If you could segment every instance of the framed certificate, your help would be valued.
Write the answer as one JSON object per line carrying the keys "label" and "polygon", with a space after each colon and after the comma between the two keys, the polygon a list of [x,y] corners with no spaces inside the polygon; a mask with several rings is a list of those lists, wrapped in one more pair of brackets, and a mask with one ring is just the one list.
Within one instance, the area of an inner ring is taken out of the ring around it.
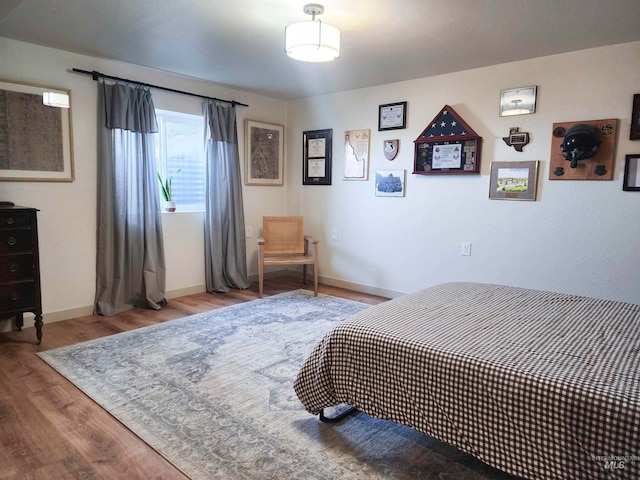
{"label": "framed certificate", "polygon": [[527,87],[523,87],[504,90],[501,91],[500,104],[500,117],[527,114],[535,114],[537,86],[529,86]]}
{"label": "framed certificate", "polygon": [[406,123],[407,101],[381,105],[379,107],[379,114],[378,131],[398,129],[402,129],[406,128]]}
{"label": "framed certificate", "polygon": [[303,131],[303,185],[331,185],[332,151],[332,129],[325,129],[325,130]]}

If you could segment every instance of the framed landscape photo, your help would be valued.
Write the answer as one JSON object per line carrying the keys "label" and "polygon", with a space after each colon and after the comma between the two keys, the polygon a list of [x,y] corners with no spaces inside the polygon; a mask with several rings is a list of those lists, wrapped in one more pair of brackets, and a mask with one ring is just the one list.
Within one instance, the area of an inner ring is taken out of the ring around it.
{"label": "framed landscape photo", "polygon": [[0,80],[0,180],[11,181],[47,181],[70,182],[74,180],[73,145],[72,139],[70,90],[45,86],[16,83]]}
{"label": "framed landscape photo", "polygon": [[625,160],[625,164],[623,184],[623,191],[640,191],[640,154],[636,154],[634,155],[626,155]]}
{"label": "framed landscape photo", "polygon": [[378,131],[381,131],[406,128],[407,102],[401,102],[379,105],[379,112]]}
{"label": "framed landscape photo", "polygon": [[332,159],[332,129],[303,131],[303,185],[331,185]]}
{"label": "framed landscape photo", "polygon": [[504,90],[501,91],[500,104],[500,117],[507,116],[530,114],[535,113],[537,88],[536,86],[529,86],[527,87],[523,87]]}
{"label": "framed landscape photo", "polygon": [[630,136],[630,140],[640,140],[640,94],[635,94],[633,100],[632,114],[631,119]]}
{"label": "framed landscape photo", "polygon": [[535,200],[537,188],[537,176],[539,161],[520,161],[518,162],[491,162],[491,169],[489,198],[503,200]]}
{"label": "framed landscape photo", "polygon": [[245,130],[245,185],[283,186],[284,158],[284,127],[280,125],[275,125],[246,119]]}

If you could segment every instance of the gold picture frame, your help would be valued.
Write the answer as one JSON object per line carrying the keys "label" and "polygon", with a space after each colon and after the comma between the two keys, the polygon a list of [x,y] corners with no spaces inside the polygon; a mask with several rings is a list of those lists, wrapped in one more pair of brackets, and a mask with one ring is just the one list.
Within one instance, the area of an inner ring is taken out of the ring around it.
{"label": "gold picture frame", "polygon": [[246,120],[245,125],[245,185],[278,186],[283,185],[284,165],[284,126],[250,120]]}
{"label": "gold picture frame", "polygon": [[13,82],[6,80],[0,80],[0,181],[21,181],[70,182],[74,181],[74,169],[71,112],[71,91],[63,88]]}

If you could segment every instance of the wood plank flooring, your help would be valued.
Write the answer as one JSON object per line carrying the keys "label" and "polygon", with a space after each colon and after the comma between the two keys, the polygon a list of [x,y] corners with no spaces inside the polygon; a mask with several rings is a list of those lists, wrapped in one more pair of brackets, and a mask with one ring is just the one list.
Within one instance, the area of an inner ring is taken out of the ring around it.
{"label": "wood plank flooring", "polygon": [[[37,352],[98,338],[222,307],[258,299],[257,284],[246,290],[236,290],[223,294],[202,293],[173,299],[159,311],[134,309],[112,317],[88,316],[47,324],[45,314],[42,345],[35,345],[35,329],[26,325],[22,332],[0,333],[0,480],[125,479],[187,479],[183,474],[38,357]],[[382,297],[321,285],[319,292],[375,305],[387,299]],[[301,280],[289,276],[265,280],[265,296],[276,294],[301,288]]]}

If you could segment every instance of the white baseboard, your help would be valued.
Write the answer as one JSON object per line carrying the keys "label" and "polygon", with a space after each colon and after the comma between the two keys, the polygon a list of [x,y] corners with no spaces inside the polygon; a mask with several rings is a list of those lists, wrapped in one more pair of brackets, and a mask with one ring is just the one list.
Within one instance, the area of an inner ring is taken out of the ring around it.
{"label": "white baseboard", "polygon": [[166,292],[166,298],[169,299],[175,298],[183,296],[197,294],[206,292],[206,287],[203,283],[202,285],[198,285],[174,290]]}
{"label": "white baseboard", "polygon": [[[319,283],[351,290],[358,292],[381,296],[387,298],[398,298],[407,292],[402,292],[380,288],[362,284],[340,280],[320,275],[319,276]],[[265,278],[273,278],[283,276],[289,276],[297,278],[302,278],[302,269],[294,267],[292,268],[285,268],[277,271],[265,272]],[[250,282],[258,281],[258,275],[249,275]],[[312,275],[307,274],[307,281],[313,281]]]}
{"label": "white baseboard", "polygon": [[387,298],[396,298],[405,295],[405,292],[400,292],[362,284],[340,280],[321,276],[319,276],[319,282],[323,284],[348,289],[358,292],[381,296]]}

